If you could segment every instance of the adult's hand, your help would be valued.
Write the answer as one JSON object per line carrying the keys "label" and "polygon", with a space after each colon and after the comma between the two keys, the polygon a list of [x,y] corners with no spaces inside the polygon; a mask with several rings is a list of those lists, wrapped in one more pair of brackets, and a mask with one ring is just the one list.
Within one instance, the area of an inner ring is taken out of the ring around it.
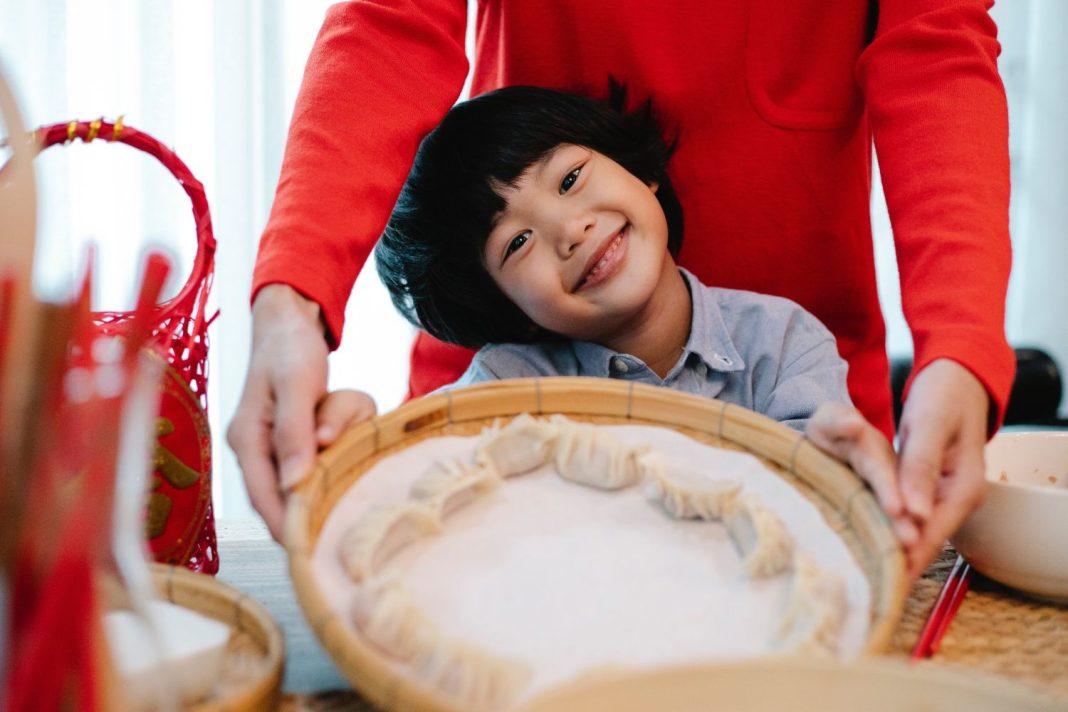
{"label": "adult's hand", "polygon": [[317,305],[286,285],[272,284],[260,290],[252,308],[253,327],[250,363],[241,399],[226,435],[242,470],[251,503],[263,518],[274,538],[281,542],[284,513],[283,490],[298,481],[312,466],[316,452],[316,406],[326,392],[328,348]]}
{"label": "adult's hand", "polygon": [[909,577],[915,581],[927,565],[938,556],[944,543],[982,501],[986,490],[984,456],[990,404],[986,390],[973,374],[955,361],[939,358],[919,372],[913,381],[904,407],[899,430],[899,479],[906,510],[920,525],[920,540],[915,548],[917,555],[909,560]]}
{"label": "adult's hand", "polygon": [[806,436],[816,445],[851,466],[854,471],[872,487],[878,502],[892,522],[896,535],[903,546],[910,562],[914,555],[914,548],[919,541],[919,531],[904,505],[897,477],[897,457],[885,436],[865,419],[861,413],[851,406],[830,402],[820,406],[806,424]]}

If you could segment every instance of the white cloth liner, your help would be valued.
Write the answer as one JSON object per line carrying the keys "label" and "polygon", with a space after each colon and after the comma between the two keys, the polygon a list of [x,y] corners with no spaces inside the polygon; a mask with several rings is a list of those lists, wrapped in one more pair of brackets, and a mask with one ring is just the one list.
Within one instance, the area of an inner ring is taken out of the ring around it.
{"label": "white cloth liner", "polygon": [[[448,517],[442,532],[415,543],[388,562],[379,575],[399,576],[443,633],[530,665],[534,674],[521,699],[585,673],[606,668],[648,668],[715,660],[735,660],[768,653],[786,602],[790,574],[758,581],[745,578],[739,556],[722,523],[672,520],[644,487],[633,487],[609,493],[562,480],[549,464],[534,472],[509,478],[503,485]],[[842,541],[810,501],[753,456],[704,444],[665,427],[624,425],[604,426],[622,441],[648,444],[669,458],[700,466],[714,476],[736,476],[744,482],[743,492],[755,492],[782,518],[797,544],[821,566],[841,573],[846,583],[849,609],[840,642],[839,657],[852,658],[862,649],[868,631],[870,594],[868,581]],[[313,559],[313,569],[327,599],[343,620],[352,621],[347,609],[355,585],[347,577],[336,552],[343,532],[369,507],[404,500],[413,481],[438,459],[472,456],[475,437],[449,437],[427,439],[377,463],[340,499],[324,524]]]}

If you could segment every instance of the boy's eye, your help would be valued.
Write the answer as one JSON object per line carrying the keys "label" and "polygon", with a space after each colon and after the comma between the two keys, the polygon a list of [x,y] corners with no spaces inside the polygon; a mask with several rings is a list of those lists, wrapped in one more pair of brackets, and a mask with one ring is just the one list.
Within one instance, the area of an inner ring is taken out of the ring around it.
{"label": "boy's eye", "polygon": [[559,191],[561,195],[566,193],[574,185],[578,178],[582,168],[578,167],[567,174],[562,181],[560,187]]}
{"label": "boy's eye", "polygon": [[525,232],[514,237],[508,245],[505,253],[504,260],[507,260],[509,256],[518,250],[526,243],[529,238],[529,232]]}

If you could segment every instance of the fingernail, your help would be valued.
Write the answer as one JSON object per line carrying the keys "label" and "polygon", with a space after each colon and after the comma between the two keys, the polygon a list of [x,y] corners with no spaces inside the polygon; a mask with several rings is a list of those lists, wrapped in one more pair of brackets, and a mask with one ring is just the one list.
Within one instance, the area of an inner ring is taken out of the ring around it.
{"label": "fingernail", "polygon": [[333,429],[330,426],[324,425],[319,427],[316,433],[318,439],[323,440],[331,438],[333,433]]}
{"label": "fingernail", "polygon": [[905,491],[905,505],[909,513],[925,522],[931,516],[932,510],[931,500],[923,495],[912,490]]}
{"label": "fingernail", "polygon": [[897,519],[894,523],[894,528],[898,538],[901,543],[906,546],[910,546],[918,542],[919,532],[915,524],[908,520]]}
{"label": "fingernail", "polygon": [[912,504],[909,506],[909,510],[912,515],[924,521],[928,520],[932,513],[932,508],[929,500],[922,498]]}

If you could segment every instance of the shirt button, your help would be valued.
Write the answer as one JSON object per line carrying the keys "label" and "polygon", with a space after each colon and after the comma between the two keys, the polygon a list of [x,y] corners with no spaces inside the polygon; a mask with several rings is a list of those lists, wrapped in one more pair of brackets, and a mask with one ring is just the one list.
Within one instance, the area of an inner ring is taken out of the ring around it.
{"label": "shirt button", "polygon": [[627,363],[622,359],[618,357],[613,357],[611,364],[613,370],[618,373],[623,374],[627,373],[629,371],[629,367]]}
{"label": "shirt button", "polygon": [[703,362],[699,362],[695,368],[697,374],[701,377],[706,377],[707,375],[708,369],[707,365]]}

